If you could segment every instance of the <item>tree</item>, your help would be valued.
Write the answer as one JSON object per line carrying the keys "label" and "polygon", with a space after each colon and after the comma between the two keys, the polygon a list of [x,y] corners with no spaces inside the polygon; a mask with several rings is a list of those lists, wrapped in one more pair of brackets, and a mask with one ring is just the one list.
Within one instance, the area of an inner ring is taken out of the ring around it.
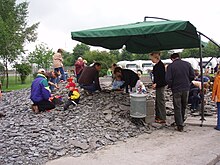
{"label": "tree", "polygon": [[5,74],[5,69],[3,64],[1,62],[0,65],[0,84],[4,82]]}
{"label": "tree", "polygon": [[30,26],[29,27],[27,23],[28,9],[28,4],[27,2],[23,2],[18,4],[16,4],[16,0],[0,0],[0,53],[0,57],[3,61],[3,64],[5,68],[6,72],[6,76],[7,80],[6,84],[6,88],[8,88],[8,63],[12,63],[16,60],[18,56],[24,53],[24,46],[26,42],[31,42],[35,41],[37,37],[37,33],[35,31],[37,28],[39,23],[34,24]]}
{"label": "tree", "polygon": [[84,54],[88,51],[90,51],[90,47],[88,45],[81,43],[82,44],[78,44],[74,47],[73,52],[73,58],[74,56],[73,60],[76,61],[74,60],[78,59],[78,57],[83,57],[84,59]]}
{"label": "tree", "polygon": [[216,45],[209,41],[205,47],[204,48],[203,56],[206,57],[219,57],[220,55],[220,51],[219,47],[216,46]]}
{"label": "tree", "polygon": [[63,58],[64,62],[63,60],[63,65],[66,66],[73,66],[74,64],[75,59],[72,53],[66,52],[64,51],[62,54]]}
{"label": "tree", "polygon": [[132,55],[133,57],[132,53],[128,52],[125,48],[123,48],[121,54],[121,60],[133,60],[133,58]]}
{"label": "tree", "polygon": [[29,53],[28,60],[31,64],[37,64],[37,67],[38,69],[41,68],[49,69],[51,67],[53,54],[54,54],[52,50],[53,49],[48,48],[48,47],[45,43],[41,43],[41,44],[35,46],[35,50],[33,52]]}
{"label": "tree", "polygon": [[102,76],[106,75],[108,68],[110,68],[112,64],[116,62],[115,56],[106,51],[101,51],[101,52],[97,50],[95,51],[87,51],[85,55],[84,54],[84,59],[86,59],[89,64],[93,63],[94,62],[100,62],[102,66],[102,69],[100,73],[100,76]]}
{"label": "tree", "polygon": [[193,48],[189,49],[184,49],[181,53],[181,58],[186,58],[190,57],[199,58],[199,48]]}
{"label": "tree", "polygon": [[17,72],[20,74],[21,82],[23,84],[25,84],[25,81],[27,77],[32,71],[32,67],[27,63],[24,62],[20,64],[15,64],[14,67],[15,67]]}

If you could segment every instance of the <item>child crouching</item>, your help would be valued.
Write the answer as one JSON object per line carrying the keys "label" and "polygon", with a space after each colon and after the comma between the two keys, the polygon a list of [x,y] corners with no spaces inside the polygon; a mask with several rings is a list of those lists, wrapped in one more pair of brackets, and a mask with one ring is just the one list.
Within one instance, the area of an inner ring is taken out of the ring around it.
{"label": "child crouching", "polygon": [[79,102],[80,98],[80,94],[78,89],[76,87],[75,83],[71,82],[65,87],[69,89],[68,97],[68,101],[66,102],[64,106],[64,110],[67,110],[70,105],[76,106]]}

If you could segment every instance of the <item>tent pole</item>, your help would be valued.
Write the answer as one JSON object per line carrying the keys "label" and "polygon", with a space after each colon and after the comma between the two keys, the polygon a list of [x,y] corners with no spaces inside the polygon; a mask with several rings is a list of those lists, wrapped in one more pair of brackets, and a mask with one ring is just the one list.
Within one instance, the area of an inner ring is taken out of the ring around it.
{"label": "tent pole", "polygon": [[202,44],[201,39],[201,35],[199,32],[200,48],[199,46],[200,60],[200,70],[201,74],[200,72],[201,78],[201,117],[200,121],[201,119],[201,125],[200,125],[202,128],[203,124],[204,119],[205,121],[204,114],[204,87],[203,83],[204,85],[203,76],[203,71],[202,56]]}

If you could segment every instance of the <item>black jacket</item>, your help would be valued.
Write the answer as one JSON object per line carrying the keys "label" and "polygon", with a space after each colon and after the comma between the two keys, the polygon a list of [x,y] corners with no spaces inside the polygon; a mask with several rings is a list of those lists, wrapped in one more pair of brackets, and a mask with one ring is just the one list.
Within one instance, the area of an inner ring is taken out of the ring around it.
{"label": "black jacket", "polygon": [[177,59],[172,62],[172,63],[168,65],[166,75],[166,80],[168,84],[168,87],[170,87],[173,93],[185,91],[189,91],[191,82],[194,78],[195,76],[194,71],[190,63],[187,62],[179,59]]}
{"label": "black jacket", "polygon": [[128,69],[122,69],[122,80],[125,81],[124,84],[120,87],[122,88],[126,87],[126,91],[127,93],[128,85],[130,85],[130,87],[135,87],[136,84],[139,79],[138,75],[133,71]]}
{"label": "black jacket", "polygon": [[153,68],[153,72],[152,72],[154,77],[153,82],[154,83],[158,84],[156,86],[156,88],[158,88],[163,87],[167,85],[165,78],[165,67],[162,61],[160,60]]}

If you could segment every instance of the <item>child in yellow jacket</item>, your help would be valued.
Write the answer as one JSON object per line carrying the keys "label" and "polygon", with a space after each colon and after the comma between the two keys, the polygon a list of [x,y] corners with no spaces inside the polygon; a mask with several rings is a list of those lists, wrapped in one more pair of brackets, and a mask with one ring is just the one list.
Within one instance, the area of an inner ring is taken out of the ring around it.
{"label": "child in yellow jacket", "polygon": [[75,83],[73,82],[69,82],[69,84],[65,87],[69,89],[68,97],[68,101],[66,102],[64,106],[64,110],[67,110],[70,105],[76,106],[79,102],[80,96],[79,90],[77,89]]}
{"label": "child in yellow jacket", "polygon": [[212,92],[212,101],[215,101],[217,104],[217,127],[216,125],[215,129],[220,131],[220,69],[218,72],[217,70],[217,74],[215,78]]}

